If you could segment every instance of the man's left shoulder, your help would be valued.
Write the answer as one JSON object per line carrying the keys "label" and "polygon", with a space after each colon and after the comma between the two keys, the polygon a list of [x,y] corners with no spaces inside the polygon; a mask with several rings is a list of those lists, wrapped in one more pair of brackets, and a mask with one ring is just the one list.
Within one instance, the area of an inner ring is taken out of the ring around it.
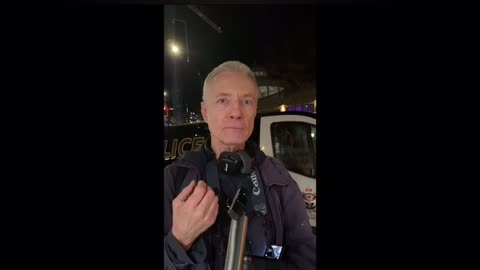
{"label": "man's left shoulder", "polygon": [[265,155],[265,159],[263,162],[264,165],[268,166],[272,166],[281,172],[282,172],[286,171],[288,174],[288,171],[286,167],[283,162],[279,159],[271,156]]}
{"label": "man's left shoulder", "polygon": [[260,170],[264,176],[266,176],[265,183],[269,184],[288,185],[291,181],[293,181],[287,169],[283,163],[279,159],[269,156],[265,156],[264,160],[260,166]]}

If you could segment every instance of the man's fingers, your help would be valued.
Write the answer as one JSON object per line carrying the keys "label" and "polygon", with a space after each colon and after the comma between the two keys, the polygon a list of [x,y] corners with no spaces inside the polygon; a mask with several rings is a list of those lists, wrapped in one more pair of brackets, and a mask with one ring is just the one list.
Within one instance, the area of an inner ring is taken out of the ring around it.
{"label": "man's fingers", "polygon": [[219,201],[217,196],[215,196],[211,203],[210,203],[208,211],[206,213],[207,217],[209,217],[210,221],[209,226],[210,224],[210,226],[214,224],[217,216],[218,215],[219,205]]}
{"label": "man's fingers", "polygon": [[204,213],[207,213],[207,211],[210,207],[215,197],[216,197],[214,192],[212,188],[211,187],[207,187],[207,190],[202,200],[199,202],[198,207],[202,212],[202,209]]}
{"label": "man's fingers", "polygon": [[176,199],[177,199],[183,202],[187,200],[193,191],[195,186],[196,186],[195,180],[193,180],[177,195]]}
{"label": "man's fingers", "polygon": [[186,202],[186,203],[190,204],[195,207],[201,202],[207,190],[207,185],[204,181],[200,180],[197,184],[193,192],[188,198]]}
{"label": "man's fingers", "polygon": [[219,200],[217,196],[215,196],[210,205],[209,210],[208,212],[210,213],[214,213],[215,215],[215,217],[217,213],[219,208]]}

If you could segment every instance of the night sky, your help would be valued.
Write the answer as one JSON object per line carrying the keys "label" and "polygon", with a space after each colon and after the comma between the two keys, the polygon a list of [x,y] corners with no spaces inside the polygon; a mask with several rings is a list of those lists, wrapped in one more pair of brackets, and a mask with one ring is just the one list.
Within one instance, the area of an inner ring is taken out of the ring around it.
{"label": "night sky", "polygon": [[[273,66],[281,70],[286,71],[295,67],[301,69],[305,80],[315,80],[316,29],[315,14],[315,9],[307,6],[237,6],[195,5],[199,10],[224,31],[220,34],[216,31],[201,18],[186,6],[166,6],[164,21],[164,41],[173,38],[174,30],[177,39],[182,47],[185,40],[184,27],[183,23],[177,22],[172,25],[172,15],[176,18],[187,22],[189,56],[190,62],[186,63],[185,59],[177,62],[178,72],[178,79],[183,96],[184,104],[188,104],[190,110],[199,112],[201,97],[201,87],[206,76],[214,67],[227,60],[239,60],[250,66],[259,65],[266,67]],[[164,70],[165,88],[169,90],[172,88],[173,60],[165,43],[165,62]],[[171,96],[166,99],[172,105]]]}

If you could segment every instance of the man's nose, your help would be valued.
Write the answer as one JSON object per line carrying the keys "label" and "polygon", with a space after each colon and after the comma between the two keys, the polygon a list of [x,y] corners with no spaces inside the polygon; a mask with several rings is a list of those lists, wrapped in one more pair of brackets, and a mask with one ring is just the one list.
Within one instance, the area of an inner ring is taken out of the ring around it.
{"label": "man's nose", "polygon": [[242,118],[241,101],[238,102],[233,102],[232,109],[230,113],[230,118]]}

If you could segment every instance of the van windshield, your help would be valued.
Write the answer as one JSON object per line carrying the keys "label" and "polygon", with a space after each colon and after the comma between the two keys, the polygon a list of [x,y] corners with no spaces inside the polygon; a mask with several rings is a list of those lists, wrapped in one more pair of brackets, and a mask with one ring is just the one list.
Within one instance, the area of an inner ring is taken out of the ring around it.
{"label": "van windshield", "polygon": [[280,159],[290,171],[309,177],[316,178],[316,126],[314,125],[302,122],[279,122],[271,124],[271,133],[273,145],[273,149],[274,157]]}

